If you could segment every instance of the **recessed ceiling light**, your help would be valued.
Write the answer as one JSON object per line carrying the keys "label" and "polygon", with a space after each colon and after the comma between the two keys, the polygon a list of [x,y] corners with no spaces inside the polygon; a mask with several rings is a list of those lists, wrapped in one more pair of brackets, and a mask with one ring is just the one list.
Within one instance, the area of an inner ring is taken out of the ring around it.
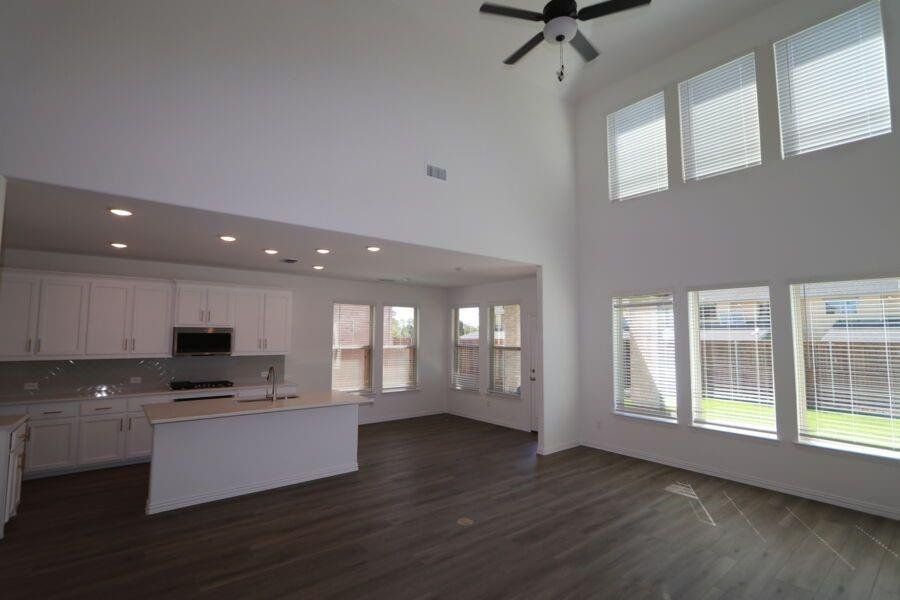
{"label": "recessed ceiling light", "polygon": [[112,214],[119,217],[125,217],[132,216],[132,211],[126,209],[118,208],[110,208],[109,211]]}
{"label": "recessed ceiling light", "polygon": [[218,237],[222,242],[230,243],[234,242],[238,239],[234,236],[232,235],[222,235]]}
{"label": "recessed ceiling light", "polygon": [[368,252],[375,253],[380,252],[381,250],[380,246],[376,246],[372,245],[374,246],[369,246],[366,248]]}
{"label": "recessed ceiling light", "polygon": [[321,265],[315,265],[314,264],[313,269],[320,271],[325,269],[325,267]]}
{"label": "recessed ceiling light", "polygon": [[321,255],[327,255],[333,252],[329,249],[325,248],[319,248],[315,250],[317,251],[316,252]]}
{"label": "recessed ceiling light", "polygon": [[274,249],[265,249],[264,252],[269,255],[274,255],[278,254],[278,250]]}
{"label": "recessed ceiling light", "polygon": [[124,249],[128,247],[127,244],[119,242],[112,242],[114,243],[110,243],[110,246],[117,249]]}

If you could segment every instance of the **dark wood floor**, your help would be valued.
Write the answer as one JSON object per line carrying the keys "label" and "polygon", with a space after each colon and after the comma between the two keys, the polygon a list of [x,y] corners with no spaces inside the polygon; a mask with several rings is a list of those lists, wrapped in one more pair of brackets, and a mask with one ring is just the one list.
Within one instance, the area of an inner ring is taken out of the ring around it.
{"label": "dark wood floor", "polygon": [[[799,598],[900,599],[900,523],[583,447],[547,457],[535,457],[535,436],[450,416],[440,416],[362,427],[358,473],[150,517],[143,516],[148,470],[144,465],[25,482],[20,516],[8,525],[6,541],[0,542],[0,598],[76,597],[97,598],[507,598],[750,599]],[[664,489],[674,483],[691,485],[700,501]]]}

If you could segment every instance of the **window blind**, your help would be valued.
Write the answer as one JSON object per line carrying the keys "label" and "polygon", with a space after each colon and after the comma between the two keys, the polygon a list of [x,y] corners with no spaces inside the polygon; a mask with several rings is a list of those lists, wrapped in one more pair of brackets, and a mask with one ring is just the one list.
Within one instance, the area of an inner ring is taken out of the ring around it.
{"label": "window blind", "polygon": [[891,132],[891,114],[880,1],[874,0],[774,44],[783,156],[788,157],[885,134]]}
{"label": "window blind", "polygon": [[755,54],[751,53],[679,84],[679,98],[682,142],[683,176],[685,181],[698,180],[715,175],[750,167],[761,163],[760,137],[757,95]]}
{"label": "window blind", "polygon": [[674,339],[674,303],[672,294],[661,294],[613,298],[613,308],[615,411],[622,414],[650,417],[673,421],[677,421],[675,348]]}
{"label": "window blind", "polygon": [[395,390],[414,389],[418,387],[417,352],[417,311],[416,307],[400,306],[384,306],[383,313],[383,356],[382,389],[389,390]]}
{"label": "window blind", "polygon": [[827,440],[896,451],[900,450],[900,278],[793,285],[791,289],[794,320],[795,362],[797,371],[799,432],[801,439]]}
{"label": "window blind", "polygon": [[516,304],[492,306],[490,310],[491,340],[490,365],[490,377],[489,392],[511,395],[520,395],[521,377],[521,313],[520,306]]}
{"label": "window blind", "polygon": [[453,335],[453,360],[450,385],[455,389],[479,392],[479,379],[480,371],[479,360],[480,338],[480,309],[476,306],[471,307],[461,307],[452,309]]}
{"label": "window blind", "polygon": [[707,424],[774,434],[776,426],[770,296],[768,287],[748,287],[746,288],[698,291],[689,293],[693,421],[697,424]]}
{"label": "window blind", "polygon": [[664,93],[660,92],[607,116],[609,183],[610,200],[620,200],[668,189],[668,175]]}
{"label": "window blind", "polygon": [[332,389],[355,392],[360,391],[366,392],[372,390],[372,306],[368,305],[345,304],[335,303],[333,311]]}

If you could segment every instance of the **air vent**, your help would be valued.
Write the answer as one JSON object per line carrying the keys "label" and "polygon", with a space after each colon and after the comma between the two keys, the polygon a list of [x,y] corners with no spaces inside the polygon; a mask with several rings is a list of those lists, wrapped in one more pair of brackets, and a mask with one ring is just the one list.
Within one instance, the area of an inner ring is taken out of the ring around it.
{"label": "air vent", "polygon": [[435,178],[443,181],[447,181],[447,170],[443,168],[434,165],[428,164],[426,166],[426,173],[428,177]]}
{"label": "air vent", "polygon": [[386,278],[379,278],[378,280],[379,282],[390,283],[396,283],[397,280],[396,279]]}
{"label": "air vent", "polygon": [[299,259],[293,258],[287,258],[282,260],[282,262],[289,264],[295,264],[299,262]]}

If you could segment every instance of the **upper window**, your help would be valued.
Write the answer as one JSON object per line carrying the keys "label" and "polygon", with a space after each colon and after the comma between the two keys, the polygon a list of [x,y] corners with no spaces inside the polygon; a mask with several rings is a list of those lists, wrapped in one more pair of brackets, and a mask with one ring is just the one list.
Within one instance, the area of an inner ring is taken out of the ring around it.
{"label": "upper window", "polygon": [[900,451],[900,278],[791,285],[794,321],[795,363],[797,371],[799,432],[801,439],[841,442],[858,446]]}
{"label": "upper window", "polygon": [[668,189],[668,178],[664,92],[655,95],[624,108],[608,116],[607,121],[609,177],[610,200],[621,200]]}
{"label": "upper window", "polygon": [[372,390],[372,317],[373,307],[369,305],[343,304],[336,303],[333,309],[333,345],[332,368],[332,388],[339,391],[367,392]]}
{"label": "upper window", "polygon": [[521,387],[521,312],[519,304],[492,306],[490,311],[491,323],[490,375],[489,392],[512,395],[520,395]]}
{"label": "upper window", "polygon": [[452,388],[460,390],[479,391],[479,378],[480,372],[479,361],[480,329],[480,310],[478,306],[453,308],[452,312],[453,330],[453,350],[451,379],[450,384]]}
{"label": "upper window", "polygon": [[674,319],[674,300],[671,294],[651,295],[613,298],[615,412],[628,415],[650,417],[672,421],[677,421],[676,379]]}
{"label": "upper window", "polygon": [[758,165],[761,161],[755,54],[751,53],[679,84],[679,93],[684,181],[691,181]]}
{"label": "upper window", "polygon": [[382,390],[405,390],[418,388],[417,354],[417,311],[416,307],[400,306],[384,306],[383,315],[383,359]]}
{"label": "upper window", "polygon": [[770,298],[768,286],[747,288],[696,291],[689,293],[693,420],[695,424],[721,426],[758,432],[776,433],[776,426]]}
{"label": "upper window", "polygon": [[891,132],[891,116],[880,1],[874,0],[774,44],[783,157],[788,157],[877,136]]}

